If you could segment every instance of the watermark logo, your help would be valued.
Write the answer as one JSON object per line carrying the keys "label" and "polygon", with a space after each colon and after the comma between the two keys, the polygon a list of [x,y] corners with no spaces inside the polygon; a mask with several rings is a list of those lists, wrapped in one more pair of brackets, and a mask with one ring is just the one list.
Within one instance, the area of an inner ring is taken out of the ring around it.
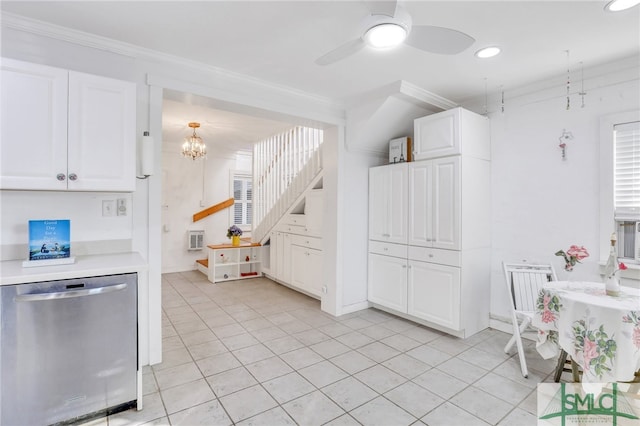
{"label": "watermark logo", "polygon": [[540,383],[537,390],[538,404],[538,426],[605,425],[622,426],[639,424],[640,417],[640,384],[598,383]]}

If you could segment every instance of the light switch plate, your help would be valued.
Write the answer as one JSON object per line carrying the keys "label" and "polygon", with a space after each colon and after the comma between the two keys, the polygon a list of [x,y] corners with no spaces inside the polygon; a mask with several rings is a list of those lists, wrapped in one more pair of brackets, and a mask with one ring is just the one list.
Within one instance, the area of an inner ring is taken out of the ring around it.
{"label": "light switch plate", "polygon": [[115,216],[116,215],[115,208],[115,200],[102,200],[102,216],[105,217]]}

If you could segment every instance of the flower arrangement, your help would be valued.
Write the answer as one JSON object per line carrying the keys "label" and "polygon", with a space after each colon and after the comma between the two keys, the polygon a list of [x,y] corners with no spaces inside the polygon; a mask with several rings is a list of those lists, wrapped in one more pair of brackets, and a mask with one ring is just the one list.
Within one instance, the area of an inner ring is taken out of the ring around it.
{"label": "flower arrangement", "polygon": [[589,256],[589,254],[586,248],[582,246],[578,247],[577,245],[571,245],[567,251],[560,250],[555,253],[556,256],[560,256],[564,257],[565,263],[565,271],[572,271],[576,263],[581,263],[580,261]]}
{"label": "flower arrangement", "polygon": [[620,270],[627,270],[627,266],[622,262],[618,262],[618,267],[612,271],[612,272],[607,275],[607,278],[611,278],[615,276],[616,273]]}
{"label": "flower arrangement", "polygon": [[243,231],[235,225],[232,225],[232,226],[228,228],[227,234],[227,238],[231,238],[234,236],[238,236],[238,237],[242,235]]}

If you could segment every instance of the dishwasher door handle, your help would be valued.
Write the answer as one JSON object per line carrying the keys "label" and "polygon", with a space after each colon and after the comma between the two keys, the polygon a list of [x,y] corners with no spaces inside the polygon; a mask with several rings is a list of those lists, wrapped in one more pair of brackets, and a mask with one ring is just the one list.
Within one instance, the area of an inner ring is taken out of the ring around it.
{"label": "dishwasher door handle", "polygon": [[100,294],[104,294],[122,290],[127,287],[127,283],[122,283],[118,284],[94,288],[59,292],[28,294],[24,294],[15,296],[15,302],[23,302],[40,301],[71,298],[81,297]]}

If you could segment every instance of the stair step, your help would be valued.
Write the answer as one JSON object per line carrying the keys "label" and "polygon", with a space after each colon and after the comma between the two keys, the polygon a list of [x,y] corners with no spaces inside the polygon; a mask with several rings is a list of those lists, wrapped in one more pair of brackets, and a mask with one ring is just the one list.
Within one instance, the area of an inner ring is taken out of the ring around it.
{"label": "stair step", "polygon": [[202,265],[206,268],[208,268],[208,259],[199,259],[195,261]]}

